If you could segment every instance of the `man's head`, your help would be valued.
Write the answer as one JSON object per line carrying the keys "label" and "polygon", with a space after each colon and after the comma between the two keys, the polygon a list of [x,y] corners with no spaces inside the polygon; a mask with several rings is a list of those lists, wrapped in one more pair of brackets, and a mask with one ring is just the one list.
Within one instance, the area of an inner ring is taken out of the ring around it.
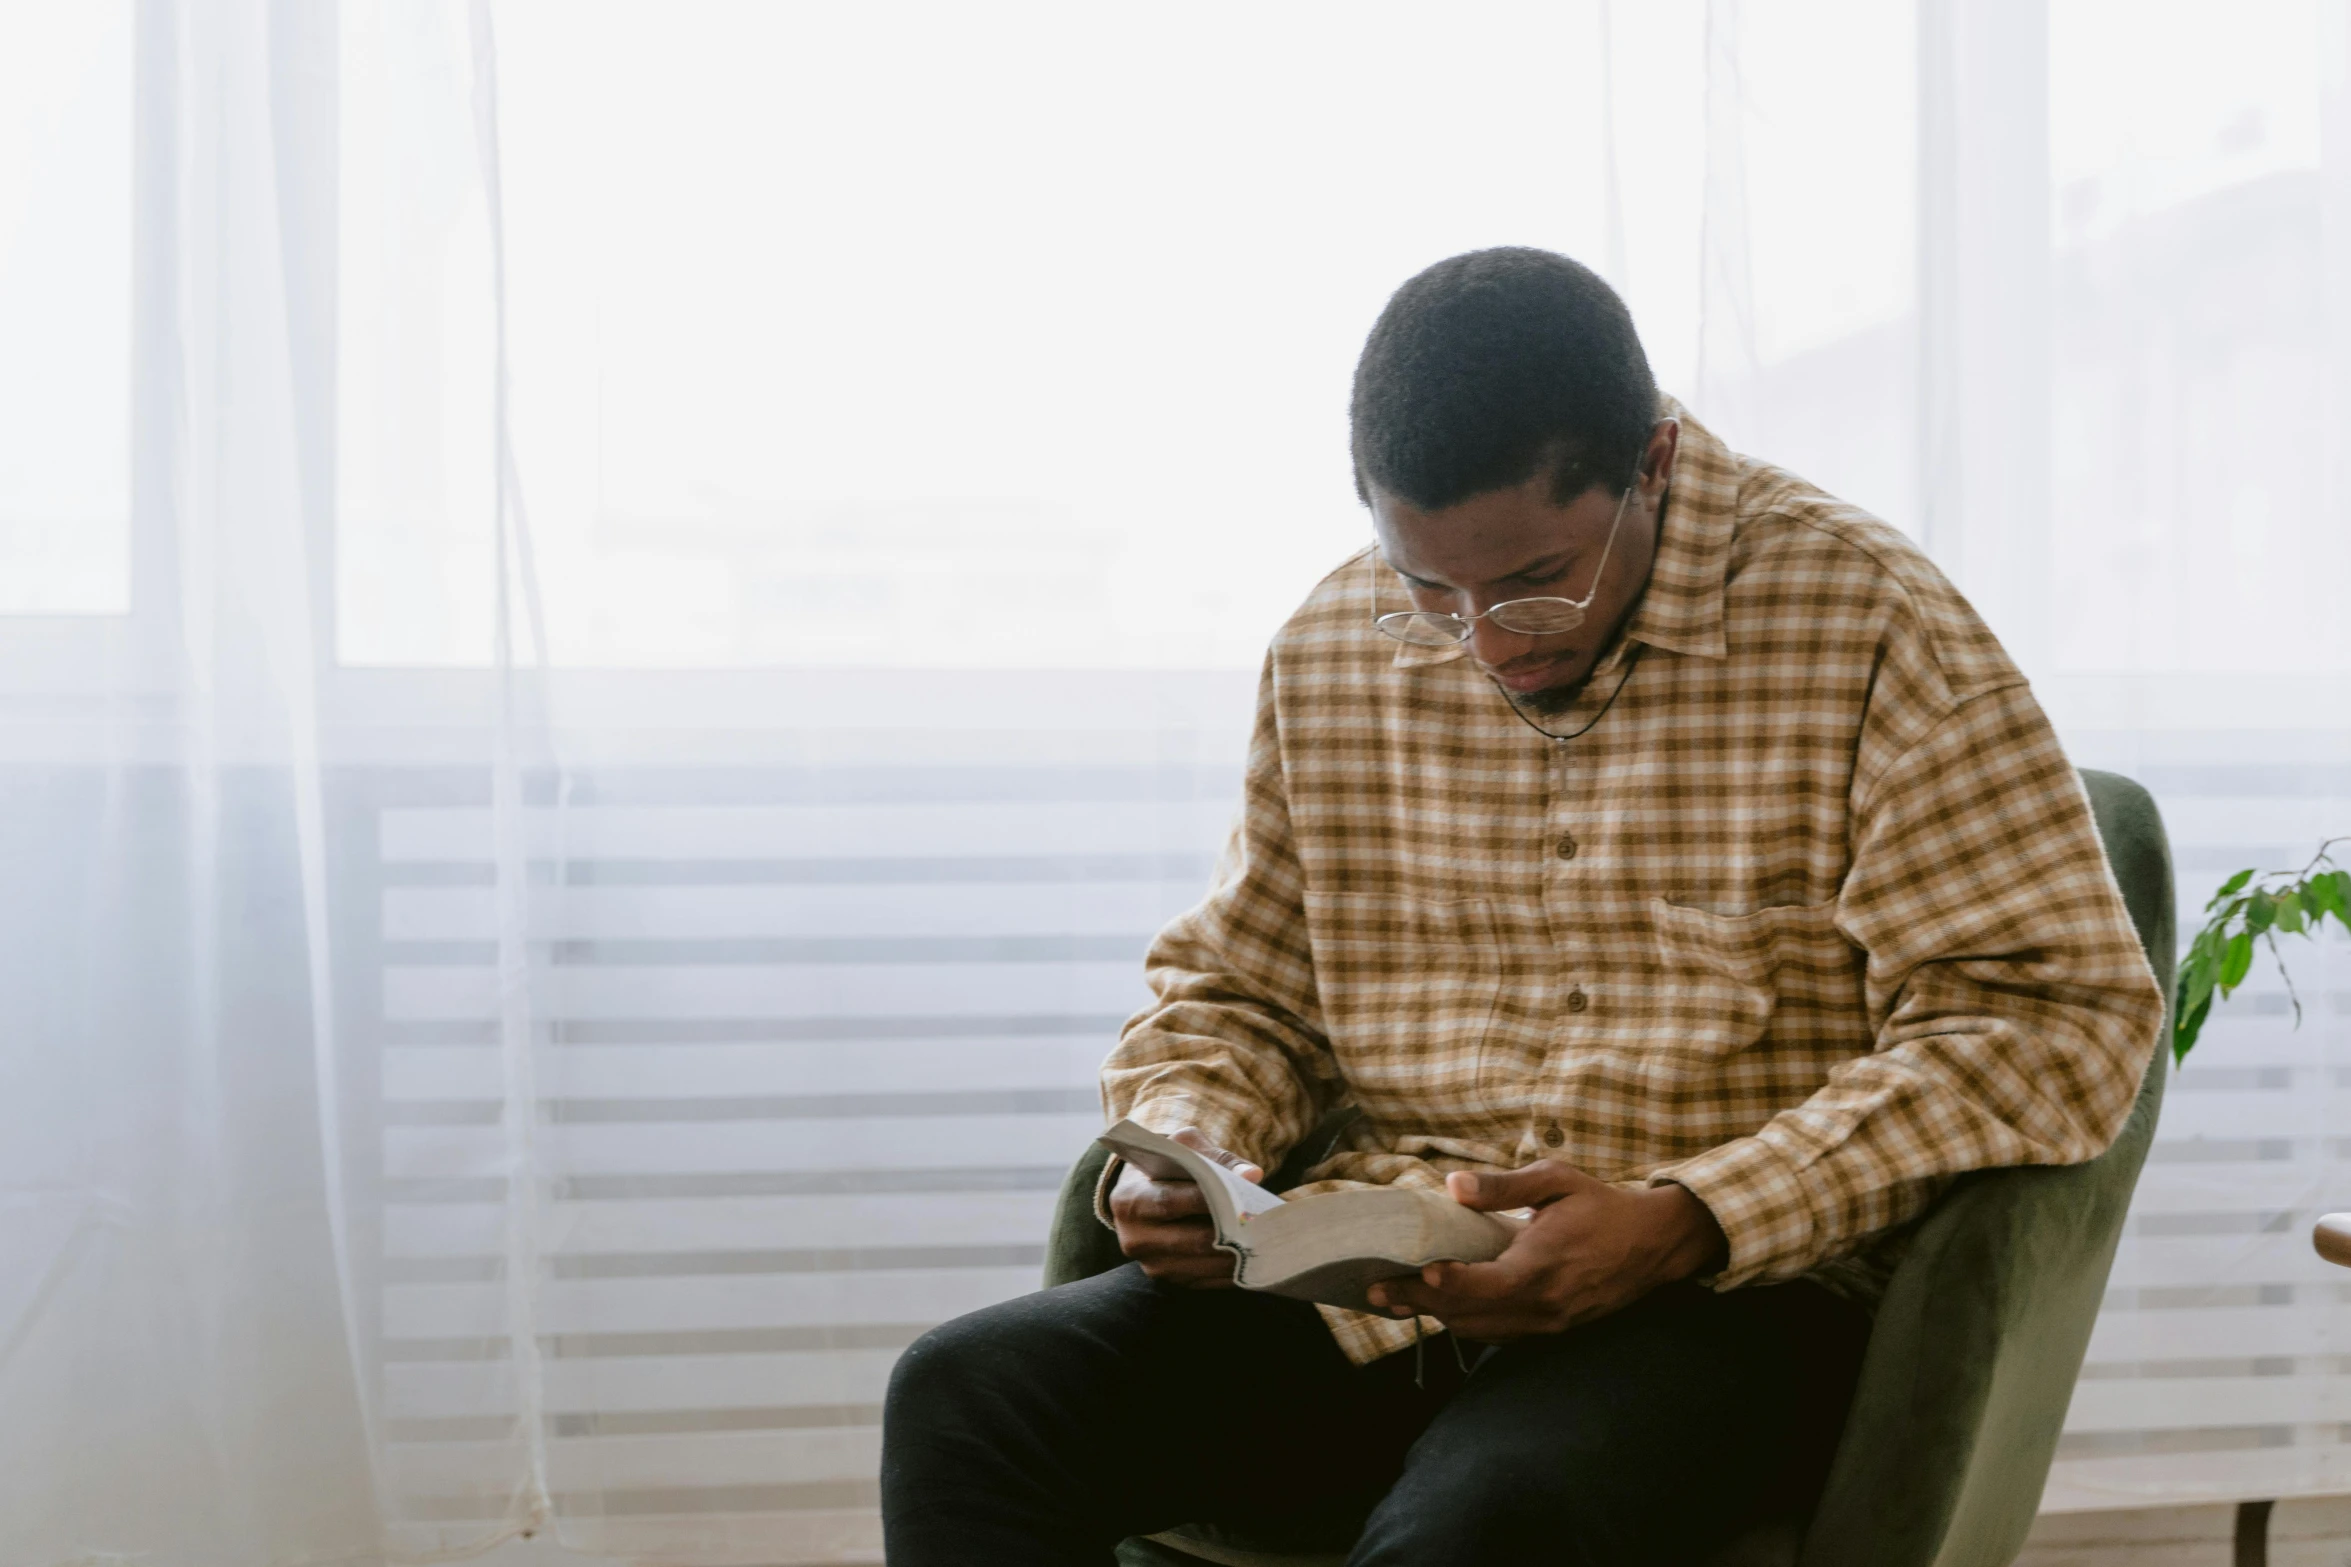
{"label": "man's head", "polygon": [[[1383,557],[1401,576],[1417,608],[1471,616],[1514,598],[1595,596],[1579,629],[1554,635],[1525,635],[1478,620],[1467,650],[1516,704],[1538,713],[1555,712],[1570,700],[1637,600],[1648,575],[1678,430],[1658,420],[1658,391],[1628,313],[1605,281],[1565,256],[1510,247],[1470,253],[1435,264],[1402,286],[1383,310],[1359,359],[1350,408],[1358,490],[1370,508]],[[1604,571],[1594,575],[1628,485],[1635,487]]]}

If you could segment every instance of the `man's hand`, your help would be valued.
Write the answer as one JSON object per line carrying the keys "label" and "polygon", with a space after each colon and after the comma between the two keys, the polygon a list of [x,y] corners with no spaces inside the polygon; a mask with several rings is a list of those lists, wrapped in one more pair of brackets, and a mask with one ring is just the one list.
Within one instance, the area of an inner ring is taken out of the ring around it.
{"label": "man's hand", "polygon": [[1491,1344],[1558,1332],[1616,1311],[1661,1285],[1719,1268],[1728,1255],[1727,1241],[1709,1209],[1685,1188],[1671,1183],[1638,1190],[1615,1187],[1566,1164],[1545,1160],[1512,1173],[1489,1176],[1457,1172],[1448,1177],[1448,1191],[1466,1206],[1485,1211],[1536,1206],[1535,1217],[1499,1258],[1481,1264],[1445,1262],[1428,1265],[1419,1276],[1385,1281],[1369,1291],[1373,1303],[1400,1317],[1419,1314],[1435,1317],[1463,1338]]}
{"label": "man's hand", "polygon": [[[1235,1258],[1214,1246],[1214,1232],[1204,1199],[1196,1184],[1188,1180],[1157,1180],[1130,1163],[1122,1168],[1107,1202],[1124,1255],[1138,1262],[1150,1278],[1197,1288],[1230,1288]],[[1263,1180],[1260,1168],[1212,1144],[1193,1128],[1182,1128],[1170,1135],[1255,1183]]]}

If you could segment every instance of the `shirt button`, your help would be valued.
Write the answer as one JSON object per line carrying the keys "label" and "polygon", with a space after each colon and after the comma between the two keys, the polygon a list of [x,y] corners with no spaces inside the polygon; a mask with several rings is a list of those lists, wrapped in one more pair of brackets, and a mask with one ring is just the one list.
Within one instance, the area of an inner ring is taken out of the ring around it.
{"label": "shirt button", "polygon": [[1546,1126],[1542,1134],[1542,1140],[1546,1146],[1557,1148],[1565,1142],[1565,1133],[1558,1123],[1552,1122]]}
{"label": "shirt button", "polygon": [[1571,835],[1561,835],[1555,846],[1555,854],[1563,860],[1572,860],[1578,852],[1578,844]]}
{"label": "shirt button", "polygon": [[1567,1008],[1572,1013],[1581,1013],[1587,1009],[1589,1002],[1587,995],[1578,987],[1571,990],[1567,998]]}

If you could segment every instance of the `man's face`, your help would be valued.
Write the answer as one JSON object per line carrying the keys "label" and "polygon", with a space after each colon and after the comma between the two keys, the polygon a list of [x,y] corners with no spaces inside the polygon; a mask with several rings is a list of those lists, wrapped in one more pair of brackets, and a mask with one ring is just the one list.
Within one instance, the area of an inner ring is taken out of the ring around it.
{"label": "man's face", "polygon": [[1592,599],[1581,627],[1548,636],[1507,631],[1488,620],[1476,620],[1465,651],[1515,705],[1545,717],[1567,708],[1641,595],[1654,558],[1661,509],[1679,428],[1667,422],[1656,431],[1603,571],[1600,562],[1622,492],[1595,485],[1564,505],[1553,498],[1551,474],[1543,473],[1518,486],[1478,494],[1446,508],[1426,512],[1372,487],[1371,507],[1380,553],[1402,580],[1416,608],[1469,617],[1508,600],[1541,597]]}

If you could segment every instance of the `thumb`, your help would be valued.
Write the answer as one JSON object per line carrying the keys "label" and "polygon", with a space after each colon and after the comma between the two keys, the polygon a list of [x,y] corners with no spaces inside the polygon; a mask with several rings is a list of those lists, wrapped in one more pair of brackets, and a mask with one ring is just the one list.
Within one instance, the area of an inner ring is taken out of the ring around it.
{"label": "thumb", "polygon": [[1577,1167],[1546,1159],[1509,1173],[1454,1172],[1447,1177],[1447,1190],[1461,1205],[1482,1211],[1492,1211],[1541,1206],[1584,1189],[1603,1184]]}

